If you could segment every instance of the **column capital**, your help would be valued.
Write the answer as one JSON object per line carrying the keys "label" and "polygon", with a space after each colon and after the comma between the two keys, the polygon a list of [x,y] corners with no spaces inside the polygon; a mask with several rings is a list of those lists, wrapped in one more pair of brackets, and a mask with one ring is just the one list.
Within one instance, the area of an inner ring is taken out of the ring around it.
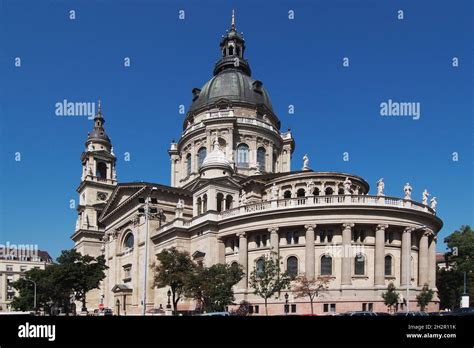
{"label": "column capital", "polygon": [[309,231],[313,230],[315,229],[317,225],[315,224],[306,224],[308,225],[304,225],[304,228]]}
{"label": "column capital", "polygon": [[390,226],[387,224],[380,224],[376,226],[376,230],[384,230],[388,228]]}
{"label": "column capital", "polygon": [[351,229],[356,225],[353,223],[343,223],[342,225],[344,229]]}
{"label": "column capital", "polygon": [[246,232],[239,232],[235,234],[240,238],[246,238],[247,236]]}
{"label": "column capital", "polygon": [[224,242],[224,237],[222,236],[217,236],[217,241],[220,242]]}
{"label": "column capital", "polygon": [[403,233],[409,233],[413,232],[416,228],[412,226],[407,226],[409,227],[405,227],[405,230],[404,228]]}
{"label": "column capital", "polygon": [[274,233],[278,232],[279,228],[280,227],[270,227],[269,229],[268,227],[268,232],[273,233]]}
{"label": "column capital", "polygon": [[429,237],[435,234],[434,233],[431,229],[425,229],[423,233],[423,236],[425,236]]}

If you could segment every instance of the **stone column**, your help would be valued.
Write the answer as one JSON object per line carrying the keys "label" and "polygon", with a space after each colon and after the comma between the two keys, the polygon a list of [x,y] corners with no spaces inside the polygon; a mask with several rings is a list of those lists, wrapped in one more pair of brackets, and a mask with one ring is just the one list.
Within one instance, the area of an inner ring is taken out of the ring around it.
{"label": "stone column", "polygon": [[272,228],[268,228],[268,230],[270,233],[270,246],[271,252],[277,253],[276,254],[277,259],[279,256],[279,236],[278,232],[279,228],[277,227],[270,227]]}
{"label": "stone column", "polygon": [[418,286],[422,286],[426,283],[428,283],[428,274],[429,270],[428,265],[428,240],[430,232],[428,231],[424,231],[420,239],[419,252],[419,263]]}
{"label": "stone column", "polygon": [[402,236],[401,255],[401,286],[407,286],[410,282],[411,275],[409,274],[411,271],[411,232],[415,229],[412,227],[406,227],[403,232]]}
{"label": "stone column", "polygon": [[242,279],[239,284],[239,288],[243,289],[247,289],[248,283],[248,251],[247,236],[245,232],[241,232],[236,235],[239,237],[239,263],[242,267],[243,269],[244,275]]}
{"label": "stone column", "polygon": [[381,224],[377,226],[375,234],[375,261],[374,270],[375,268],[374,284],[384,286],[385,284],[385,231],[389,225]]}
{"label": "stone column", "polygon": [[351,240],[352,228],[354,227],[354,223],[345,223],[341,226],[343,227],[342,236],[342,243],[343,253],[341,275],[341,285],[351,285],[351,262],[355,255],[352,255],[351,248]]}
{"label": "stone column", "polygon": [[313,280],[315,276],[315,231],[316,225],[311,224],[304,226],[306,230],[305,241],[305,272],[307,279]]}
{"label": "stone column", "polygon": [[429,262],[429,277],[428,282],[431,289],[437,288],[436,287],[436,267],[437,269],[436,260],[436,246],[437,238],[438,237],[433,234],[430,245],[429,246],[428,256]]}
{"label": "stone column", "polygon": [[222,237],[217,237],[217,249],[218,253],[217,258],[217,263],[224,264],[225,264],[225,245],[224,241]]}

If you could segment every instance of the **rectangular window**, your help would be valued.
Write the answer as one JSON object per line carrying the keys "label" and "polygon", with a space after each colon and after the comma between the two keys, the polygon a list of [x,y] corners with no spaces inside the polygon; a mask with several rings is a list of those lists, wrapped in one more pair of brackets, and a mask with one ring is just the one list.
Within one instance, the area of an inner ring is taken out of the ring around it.
{"label": "rectangular window", "polygon": [[325,312],[329,312],[333,313],[336,312],[336,304],[332,303],[333,304],[324,304],[323,307],[323,311]]}
{"label": "rectangular window", "polygon": [[26,266],[21,266],[20,269],[21,272],[25,272],[27,268]]}
{"label": "rectangular window", "polygon": [[323,312],[328,312],[329,310],[329,304],[324,304],[323,307]]}
{"label": "rectangular window", "polygon": [[254,310],[253,312],[253,306],[249,306],[248,314],[249,312],[249,314],[253,314]]}
{"label": "rectangular window", "polygon": [[296,304],[291,304],[291,313],[296,313]]}
{"label": "rectangular window", "polygon": [[130,282],[131,280],[131,265],[126,265],[123,267],[124,273],[124,277],[123,281],[126,282]]}
{"label": "rectangular window", "polygon": [[7,265],[6,267],[6,271],[9,272],[13,272],[13,265]]}
{"label": "rectangular window", "polygon": [[254,312],[258,314],[259,312],[259,306],[257,305],[255,306],[254,307]]}

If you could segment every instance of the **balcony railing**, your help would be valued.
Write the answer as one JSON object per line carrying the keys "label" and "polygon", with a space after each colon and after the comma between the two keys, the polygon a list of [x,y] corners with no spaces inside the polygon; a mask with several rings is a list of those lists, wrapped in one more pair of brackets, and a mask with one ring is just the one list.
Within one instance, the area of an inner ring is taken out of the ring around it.
{"label": "balcony railing", "polygon": [[225,219],[229,217],[247,214],[259,211],[275,210],[293,207],[312,206],[378,206],[382,207],[385,206],[411,209],[426,212],[435,215],[435,212],[429,207],[420,203],[412,201],[393,197],[361,195],[332,195],[328,196],[312,196],[275,200],[251,204],[224,211],[219,214],[219,220]]}

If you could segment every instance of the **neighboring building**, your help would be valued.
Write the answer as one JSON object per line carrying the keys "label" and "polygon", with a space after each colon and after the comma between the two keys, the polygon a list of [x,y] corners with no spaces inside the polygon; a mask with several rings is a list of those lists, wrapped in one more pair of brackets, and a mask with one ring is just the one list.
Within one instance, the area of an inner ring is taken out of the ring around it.
{"label": "neighboring building", "polygon": [[13,299],[19,293],[13,288],[12,284],[20,278],[24,272],[34,268],[44,269],[49,264],[53,262],[49,254],[45,251],[39,250],[36,252],[17,255],[14,253],[8,252],[2,252],[0,255],[0,311],[8,311],[12,310],[10,304]]}
{"label": "neighboring building", "polygon": [[[436,202],[429,206],[425,196],[423,205],[411,199],[411,187],[405,186],[405,198],[385,197],[383,179],[378,182],[376,195],[369,194],[369,185],[363,178],[347,173],[313,171],[309,167],[309,158],[305,156],[302,170],[291,171],[291,158],[295,145],[291,132],[280,132],[280,122],[272,107],[269,96],[261,81],[252,78],[249,64],[245,58],[245,41],[233,25],[220,42],[221,59],[215,65],[213,77],[200,89],[194,87],[191,107],[184,121],[182,137],[168,150],[171,160],[171,186],[142,182],[118,183],[112,144],[103,127],[104,120],[100,106],[94,121],[94,128],[87,138],[85,151],[81,157],[83,166],[82,179],[77,191],[80,197],[76,229],[72,237],[79,252],[96,256],[104,253],[109,268],[101,289],[88,295],[88,307],[96,307],[100,301],[122,314],[141,313],[143,286],[145,245],[147,245],[147,264],[152,265],[160,251],[173,246],[189,252],[195,260],[207,266],[218,263],[240,263],[245,271],[245,277],[235,289],[237,303],[243,300],[250,302],[252,313],[264,312],[262,299],[253,295],[248,283],[248,275],[259,264],[261,256],[274,251],[281,257],[283,269],[295,274],[303,273],[310,277],[328,276],[332,279],[329,292],[314,305],[317,313],[362,310],[386,311],[381,295],[392,281],[402,294],[409,285],[413,310],[416,296],[425,282],[435,289],[436,265],[436,235],[443,225],[435,213]],[[148,266],[146,286],[147,310],[167,303],[167,288],[152,289],[153,273]],[[289,292],[290,313],[310,313],[310,305],[306,299],[297,299]],[[269,301],[269,313],[283,314],[285,299],[283,293]],[[148,225],[148,237],[144,215],[137,210],[143,208],[145,199],[154,210]],[[194,302],[183,301],[179,304],[180,310],[194,310]],[[429,310],[437,309],[438,301],[436,297]],[[341,256],[341,249],[349,252]]]}
{"label": "neighboring building", "polygon": [[441,269],[451,270],[451,265],[447,262],[445,253],[437,253],[436,256],[436,263],[438,268]]}

